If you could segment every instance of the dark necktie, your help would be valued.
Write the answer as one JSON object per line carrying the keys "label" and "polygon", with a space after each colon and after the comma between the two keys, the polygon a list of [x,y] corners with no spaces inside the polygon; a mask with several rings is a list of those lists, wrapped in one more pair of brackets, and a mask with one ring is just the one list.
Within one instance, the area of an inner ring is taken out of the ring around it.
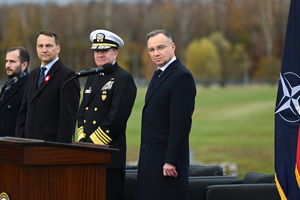
{"label": "dark necktie", "polygon": [[38,82],[38,88],[40,86],[43,81],[43,80],[45,76],[45,72],[47,68],[46,67],[42,67],[41,66],[40,71]]}
{"label": "dark necktie", "polygon": [[163,71],[159,69],[157,70],[156,70],[154,74],[152,79],[153,79],[151,83],[151,87],[150,85],[151,90],[155,88],[158,82],[160,76]]}

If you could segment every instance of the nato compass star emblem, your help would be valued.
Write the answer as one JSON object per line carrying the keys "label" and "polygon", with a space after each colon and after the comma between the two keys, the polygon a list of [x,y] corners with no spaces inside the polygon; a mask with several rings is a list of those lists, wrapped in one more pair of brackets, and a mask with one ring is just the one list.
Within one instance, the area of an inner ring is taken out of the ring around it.
{"label": "nato compass star emblem", "polygon": [[300,77],[295,73],[291,72],[287,72],[282,75],[281,73],[280,76],[280,84],[278,92],[277,103],[275,111],[275,114],[277,114],[284,120],[288,122],[294,123],[300,121],[300,107],[299,103],[300,97]]}

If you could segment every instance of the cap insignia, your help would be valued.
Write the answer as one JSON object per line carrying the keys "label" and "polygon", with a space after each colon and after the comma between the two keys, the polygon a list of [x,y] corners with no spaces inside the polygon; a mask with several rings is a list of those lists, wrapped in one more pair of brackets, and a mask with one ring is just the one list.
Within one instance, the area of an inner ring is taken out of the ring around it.
{"label": "cap insignia", "polygon": [[96,36],[96,41],[99,42],[103,42],[105,35],[102,33],[98,33]]}

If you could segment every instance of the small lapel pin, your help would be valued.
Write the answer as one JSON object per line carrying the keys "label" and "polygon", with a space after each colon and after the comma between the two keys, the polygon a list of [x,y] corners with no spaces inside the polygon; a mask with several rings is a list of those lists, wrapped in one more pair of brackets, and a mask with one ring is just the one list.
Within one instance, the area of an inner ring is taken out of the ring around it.
{"label": "small lapel pin", "polygon": [[44,81],[47,82],[50,80],[50,76],[49,75],[44,77]]}

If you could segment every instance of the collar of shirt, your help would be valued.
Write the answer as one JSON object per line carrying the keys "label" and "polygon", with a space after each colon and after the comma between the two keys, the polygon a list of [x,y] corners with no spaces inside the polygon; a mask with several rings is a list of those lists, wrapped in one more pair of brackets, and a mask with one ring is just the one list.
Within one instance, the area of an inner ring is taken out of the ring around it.
{"label": "collar of shirt", "polygon": [[45,73],[45,77],[53,65],[59,58],[58,57],[56,58],[49,63],[43,66],[40,67],[46,67]]}
{"label": "collar of shirt", "polygon": [[163,70],[161,71],[165,71],[168,66],[174,61],[176,60],[176,56],[173,57],[173,58],[169,60],[166,64],[162,66],[157,68],[158,69]]}

